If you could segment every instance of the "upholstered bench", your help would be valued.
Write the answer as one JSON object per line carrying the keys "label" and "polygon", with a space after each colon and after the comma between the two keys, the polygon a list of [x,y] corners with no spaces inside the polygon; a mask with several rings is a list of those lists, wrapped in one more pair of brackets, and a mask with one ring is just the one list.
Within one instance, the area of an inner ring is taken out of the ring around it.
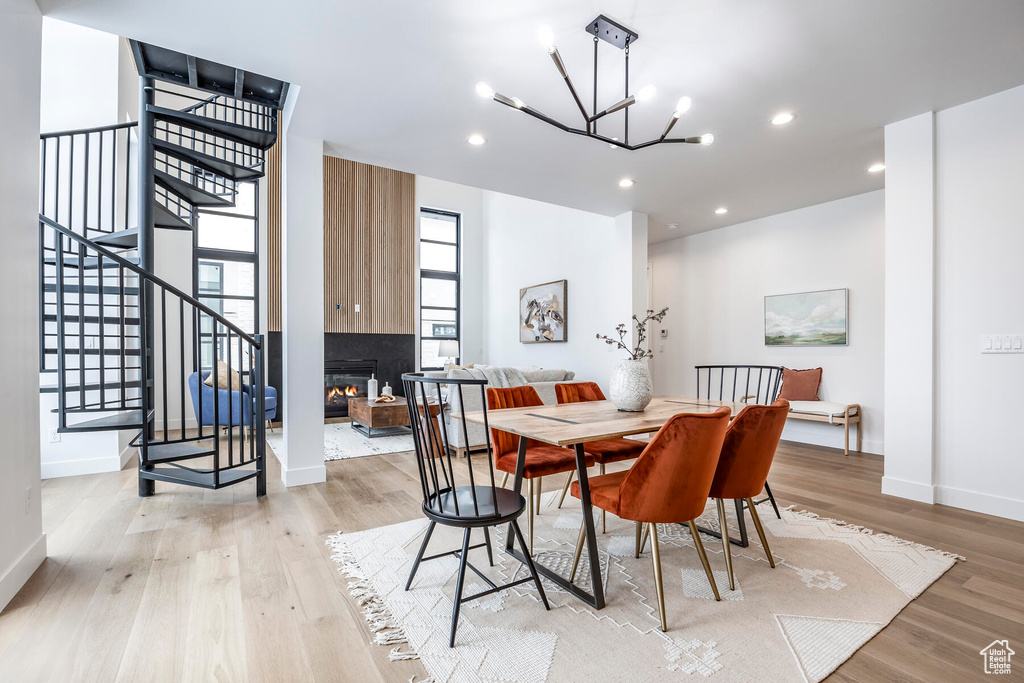
{"label": "upholstered bench", "polygon": [[846,404],[824,401],[809,401],[791,400],[789,418],[791,419],[821,422],[843,426],[845,434],[844,445],[844,454],[849,456],[850,424],[857,424],[857,436],[856,451],[860,453],[862,446],[861,408],[859,404]]}

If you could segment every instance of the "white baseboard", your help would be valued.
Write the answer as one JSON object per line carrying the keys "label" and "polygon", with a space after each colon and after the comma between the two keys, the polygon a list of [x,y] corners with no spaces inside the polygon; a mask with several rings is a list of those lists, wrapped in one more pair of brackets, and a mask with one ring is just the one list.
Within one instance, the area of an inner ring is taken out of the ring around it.
{"label": "white baseboard", "polygon": [[[41,478],[45,479],[120,471],[133,454],[134,446],[119,454],[95,458],[45,462],[41,462]],[[124,453],[128,453],[127,459]]]}
{"label": "white baseboard", "polygon": [[286,487],[299,486],[326,482],[326,465],[320,465],[312,467],[295,469],[287,469],[282,466],[281,477],[282,481]]}
{"label": "white baseboard", "polygon": [[8,567],[0,578],[0,611],[3,610],[46,558],[46,534],[41,534],[39,538],[27,548],[25,552]]}
{"label": "white baseboard", "polygon": [[883,476],[881,482],[881,491],[884,495],[888,495],[931,504],[936,503],[936,487],[931,485]]}
{"label": "white baseboard", "polygon": [[935,502],[944,505],[973,511],[1019,521],[1024,521],[1024,500],[1014,499],[973,491],[944,486],[936,486]]}
{"label": "white baseboard", "polygon": [[128,445],[121,453],[119,458],[120,462],[119,470],[124,468],[130,459],[136,454],[137,450],[137,446]]}

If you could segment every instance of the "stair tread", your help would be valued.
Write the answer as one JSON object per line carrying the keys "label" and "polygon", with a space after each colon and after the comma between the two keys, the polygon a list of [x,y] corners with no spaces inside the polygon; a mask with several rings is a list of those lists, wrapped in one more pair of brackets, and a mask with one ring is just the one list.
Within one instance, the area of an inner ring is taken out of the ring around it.
{"label": "stair tread", "polygon": [[187,442],[173,442],[175,443],[157,444],[152,444],[148,446],[147,462],[152,463],[170,462],[176,460],[200,457],[214,454],[215,451],[211,448],[207,448],[193,445]]}
{"label": "stair tread", "polygon": [[264,177],[264,171],[260,168],[239,166],[220,158],[198,152],[177,144],[157,138],[151,138],[154,147],[177,158],[184,160],[206,170],[234,180],[243,180]]}
{"label": "stair tread", "polygon": [[154,210],[154,227],[178,230],[191,230],[193,229],[191,224],[158,202],[154,202],[153,206]]}
{"label": "stair tread", "polygon": [[[81,288],[80,284],[65,282],[62,290],[66,293],[78,293]],[[103,294],[119,295],[122,290],[119,286],[110,285],[103,287]],[[99,285],[94,285],[86,284],[84,290],[86,294],[99,294]],[[57,283],[53,282],[44,284],[44,292],[55,292],[58,290]],[[138,295],[140,291],[138,287],[125,287],[123,290],[126,295]],[[88,303],[84,305],[94,306],[99,304],[90,304]],[[76,278],[67,278],[73,280]],[[75,304],[66,304],[69,305],[77,305]],[[108,304],[112,306],[115,304]]]}
{"label": "stair tread", "polygon": [[[79,257],[65,256],[62,263],[66,267],[78,267],[80,261]],[[99,257],[86,257],[84,265],[85,269],[95,269],[98,265]],[[120,264],[108,258],[104,258],[103,267],[118,267],[122,264]],[[48,265],[57,265],[57,256],[44,257],[44,262]],[[140,261],[139,257],[121,257],[137,266]]]}
{"label": "stair tread", "polygon": [[154,105],[147,105],[147,110],[152,112],[157,119],[178,122],[182,122],[190,127],[206,131],[210,133],[256,147],[265,150],[273,146],[277,138],[276,133],[265,131],[178,110]]}
{"label": "stair tread", "polygon": [[[132,326],[138,326],[141,320],[137,317],[128,317],[122,318],[118,316],[110,316],[104,315],[104,324],[122,324]],[[93,316],[85,315],[83,321],[87,324],[99,324],[99,315]],[[63,319],[65,323],[79,323],[80,319],[78,315],[64,315]],[[57,314],[44,314],[43,318],[44,322],[57,322]],[[105,307],[117,307],[113,303]],[[90,304],[90,306],[95,306],[95,304]]]}
{"label": "stair tread", "polygon": [[234,201],[221,195],[214,194],[190,182],[159,170],[154,170],[154,176],[156,181],[169,191],[174,193],[194,206],[211,206],[230,207],[234,205]]}
{"label": "stair tread", "polygon": [[[63,432],[94,431],[107,431],[127,429],[139,429],[143,428],[142,411],[138,409],[134,409],[124,412],[120,412],[114,415],[88,420],[61,428],[57,431]],[[153,413],[152,409],[148,415],[152,418]]]}
{"label": "stair tread", "polygon": [[[55,385],[49,386],[40,386],[40,393],[59,393],[59,387]],[[141,380],[127,380],[124,385],[125,389],[138,388],[142,386]],[[108,389],[118,389],[122,386],[119,380],[117,381],[110,381],[103,384],[101,388]],[[82,391],[82,385],[64,386],[65,393],[78,392]],[[84,387],[85,391],[98,391],[101,387],[99,383],[87,383]],[[151,380],[148,384],[152,384]]]}
{"label": "stair tread", "polygon": [[112,246],[124,248],[135,248],[138,244],[138,228],[134,227],[93,238],[91,240],[96,243],[107,246]]}
{"label": "stair tread", "polygon": [[[173,483],[177,483],[206,488],[215,488],[214,479],[214,472],[200,471],[171,466],[161,467],[157,466],[150,469],[139,469],[140,478]],[[259,471],[255,469],[237,469],[223,470],[219,473],[221,487],[241,482],[259,475]]]}

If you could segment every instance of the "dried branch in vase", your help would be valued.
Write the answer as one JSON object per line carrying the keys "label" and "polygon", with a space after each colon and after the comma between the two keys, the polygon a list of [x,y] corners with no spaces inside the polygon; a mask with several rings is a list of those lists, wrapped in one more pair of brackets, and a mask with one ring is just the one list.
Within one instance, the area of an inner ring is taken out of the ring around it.
{"label": "dried branch in vase", "polygon": [[627,344],[626,335],[629,330],[626,324],[621,323],[614,328],[619,339],[606,335],[597,334],[596,338],[627,352],[632,360],[640,360],[653,357],[653,352],[643,346],[648,337],[647,330],[648,324],[652,322],[662,322],[669,309],[666,307],[657,312],[652,309],[647,309],[645,318],[641,320],[634,313],[632,320],[636,330],[636,343],[632,348]]}

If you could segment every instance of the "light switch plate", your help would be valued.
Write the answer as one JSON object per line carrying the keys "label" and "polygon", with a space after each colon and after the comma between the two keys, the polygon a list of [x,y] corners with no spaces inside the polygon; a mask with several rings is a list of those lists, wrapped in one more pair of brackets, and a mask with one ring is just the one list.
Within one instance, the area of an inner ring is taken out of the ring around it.
{"label": "light switch plate", "polygon": [[981,335],[980,350],[982,354],[1020,354],[1024,353],[1024,335],[1010,335],[1001,334],[997,335]]}

